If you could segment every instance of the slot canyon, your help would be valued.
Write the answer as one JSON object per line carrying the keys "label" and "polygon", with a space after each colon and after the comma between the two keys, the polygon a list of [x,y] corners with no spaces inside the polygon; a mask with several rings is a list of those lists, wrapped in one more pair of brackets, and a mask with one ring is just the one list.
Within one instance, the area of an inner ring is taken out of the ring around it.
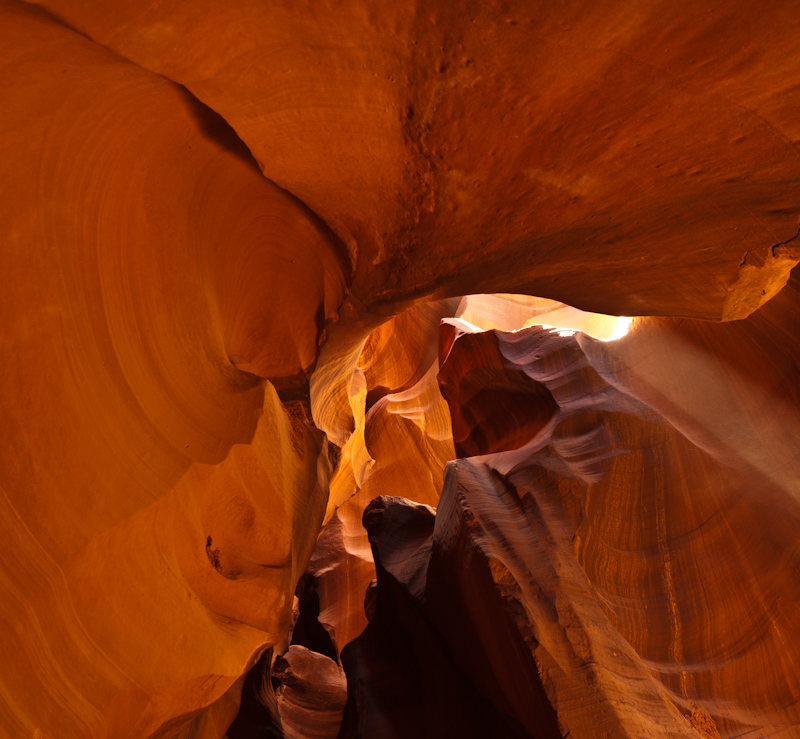
{"label": "slot canyon", "polygon": [[482,0],[380,3],[375,0],[0,0],[0,224],[3,284],[0,293],[0,527],[4,554],[0,567],[0,737],[34,739],[794,739],[800,738],[800,267],[800,6],[788,0],[562,0]]}

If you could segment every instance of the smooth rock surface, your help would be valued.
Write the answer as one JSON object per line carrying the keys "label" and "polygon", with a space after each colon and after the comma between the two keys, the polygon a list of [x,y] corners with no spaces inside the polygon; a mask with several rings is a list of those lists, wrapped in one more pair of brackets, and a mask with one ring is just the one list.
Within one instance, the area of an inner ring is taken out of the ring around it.
{"label": "smooth rock surface", "polygon": [[797,237],[799,207],[791,194],[798,187],[798,104],[800,22],[791,3],[779,0],[758,7],[741,2],[719,7],[713,2],[570,1],[556,6],[524,1],[479,3],[457,8],[446,3],[386,5],[353,0],[298,7],[295,3],[240,0],[221,6],[209,0],[188,5],[180,0],[105,3],[44,0],[42,4],[80,32],[147,69],[178,82],[226,119],[246,144],[268,178],[296,196],[332,227],[347,248],[354,275],[353,294],[366,308],[391,314],[393,304],[406,300],[500,291],[538,295],[602,313],[678,315],[718,319],[742,318],[778,291],[799,257],[789,240]]}
{"label": "smooth rock surface", "polygon": [[[0,734],[11,737],[212,739],[279,734],[268,650],[291,642],[294,591],[302,576],[316,578],[320,627],[352,675],[380,675],[375,684],[353,682],[342,730],[354,736],[404,730],[483,736],[618,736],[795,737],[800,723],[799,441],[800,307],[797,278],[800,165],[800,17],[792,3],[600,1],[471,3],[278,2],[0,0],[0,495],[0,523],[6,554],[0,567]],[[616,343],[530,326],[558,312],[573,330],[574,308],[637,317]],[[407,498],[428,528],[368,538],[361,515],[380,495]],[[313,691],[293,703],[293,727],[312,726],[327,698]],[[333,667],[324,660],[308,672],[310,684]]]}

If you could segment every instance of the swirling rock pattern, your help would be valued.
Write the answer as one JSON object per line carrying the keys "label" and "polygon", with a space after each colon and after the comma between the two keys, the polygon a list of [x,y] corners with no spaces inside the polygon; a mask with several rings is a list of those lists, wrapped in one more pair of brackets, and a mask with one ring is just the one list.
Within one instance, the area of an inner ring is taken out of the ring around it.
{"label": "swirling rock pattern", "polygon": [[226,119],[246,143],[267,177],[296,196],[327,222],[346,245],[354,267],[353,293],[366,307],[388,314],[400,300],[503,291],[543,296],[602,313],[682,315],[715,319],[742,317],[778,291],[798,257],[789,247],[772,249],[797,235],[797,141],[800,137],[795,90],[800,78],[800,62],[794,53],[800,30],[792,5],[778,0],[757,8],[743,2],[720,8],[711,2],[570,2],[557,8],[518,0],[467,5],[404,3],[390,9],[368,1],[320,2],[303,11],[293,2],[187,3],[177,0],[147,4],[126,0],[109,9],[101,3],[46,0],[43,5],[90,38],[145,68],[180,83]]}
{"label": "swirling rock pattern", "polygon": [[[536,327],[515,333],[461,333],[452,345],[467,344],[456,357],[484,366],[493,350],[495,365],[515,368],[517,384],[542,383],[551,391],[541,402],[549,412],[553,397],[558,407],[548,435],[533,427],[523,455],[517,442],[500,451],[487,432],[481,455],[449,465],[435,521],[430,517],[424,538],[397,524],[410,504],[389,498],[371,503],[364,516],[378,571],[378,604],[373,622],[342,654],[352,687],[345,724],[349,736],[439,735],[444,729],[427,716],[462,710],[457,700],[432,688],[411,696],[404,686],[420,673],[448,674],[494,702],[481,710],[502,725],[494,710],[521,722],[529,736],[739,736],[748,732],[767,737],[795,737],[799,726],[795,646],[798,630],[797,532],[799,515],[796,468],[797,383],[796,340],[787,340],[797,314],[797,280],[777,300],[743,323],[730,326],[640,319],[629,336],[611,345]],[[740,347],[750,344],[749,367],[735,368]],[[460,374],[444,365],[441,371],[452,386]],[[420,648],[422,641],[438,644],[444,656]],[[776,420],[752,420],[769,407]],[[531,696],[544,693],[537,712],[531,709]],[[713,352],[696,351],[700,334]],[[390,644],[415,656],[401,659]],[[395,615],[409,607],[418,617]],[[487,612],[494,597],[503,605]],[[497,385],[509,386],[508,374]]]}
{"label": "swirling rock pattern", "polygon": [[[371,500],[386,491],[419,503],[433,505],[438,501],[446,462],[456,457],[448,407],[439,390],[436,375],[438,367],[437,352],[440,321],[457,310],[457,301],[443,301],[413,308],[393,319],[371,335],[360,355],[356,371],[364,383],[357,429],[345,446],[339,466],[332,479],[328,507],[332,514],[319,538],[309,566],[309,573],[317,579],[321,610],[319,618],[339,651],[363,630],[367,622],[363,606],[365,589],[375,577],[372,553],[366,532],[361,524],[362,514]],[[370,396],[367,388],[373,391],[372,402],[367,409]]]}
{"label": "swirling rock pattern", "polygon": [[[284,236],[295,243],[296,261],[280,277],[312,303],[295,308],[304,330],[275,322],[264,328],[282,348],[269,370],[288,377],[316,356],[316,304],[326,290],[315,276],[332,253],[325,236],[294,199],[265,180],[229,126],[176,85],[123,60],[29,7],[3,4],[4,93],[3,232],[5,275],[2,303],[3,329],[2,455],[3,531],[10,555],[2,574],[5,661],[15,666],[2,690],[2,725],[8,736],[149,736],[170,726],[219,736],[236,713],[240,677],[286,628],[293,586],[305,567],[325,511],[330,470],[325,437],[307,421],[302,404],[282,404],[273,386],[235,367],[229,351],[262,362],[263,337],[247,345],[248,300],[277,311],[263,295],[276,273],[246,266],[271,259]],[[212,719],[200,714],[207,707],[220,715]]]}
{"label": "swirling rock pattern", "polygon": [[346,699],[346,680],[341,667],[328,657],[296,645],[290,647],[285,655],[277,659],[272,672],[279,685],[276,691],[278,712],[286,739],[335,739],[339,731]]}
{"label": "swirling rock pattern", "polygon": [[[351,687],[342,736],[480,736],[489,722],[498,736],[742,736],[794,736],[798,727],[793,646],[798,598],[792,568],[797,555],[796,449],[797,369],[795,362],[798,282],[793,279],[781,295],[746,321],[733,324],[637,319],[628,337],[608,344],[571,331],[533,328],[511,333],[479,331],[460,321],[442,323],[443,363],[439,373],[455,420],[461,402],[493,413],[480,419],[475,456],[449,469],[435,523],[430,510],[393,497],[372,501],[364,516],[378,572],[378,596],[369,627],[341,653]],[[501,415],[502,400],[512,401],[528,385],[548,389],[538,395],[549,424],[515,425],[514,403]],[[471,367],[495,366],[498,400],[486,406],[458,389]],[[449,692],[419,676],[434,675],[459,689]],[[494,431],[510,433],[505,445],[494,442]]]}
{"label": "swirling rock pattern", "polygon": [[[284,729],[271,681],[271,648],[318,686],[339,667],[291,646],[293,594],[300,577],[314,578],[320,602],[319,622],[348,671],[349,701],[341,731],[368,736],[416,726],[391,696],[411,695],[430,731],[468,736],[648,736],[792,737],[798,734],[798,489],[798,284],[789,274],[798,260],[799,20],[792,3],[633,2],[481,3],[272,2],[0,0],[0,280],[0,521],[5,555],[0,566],[0,734],[11,737],[218,738],[313,731],[315,710],[332,736],[338,709],[324,712],[326,691],[284,692]],[[612,343],[530,327],[537,315],[575,309],[639,316],[625,339]],[[386,507],[407,529],[366,533],[360,522],[372,499],[387,495],[413,502]]]}

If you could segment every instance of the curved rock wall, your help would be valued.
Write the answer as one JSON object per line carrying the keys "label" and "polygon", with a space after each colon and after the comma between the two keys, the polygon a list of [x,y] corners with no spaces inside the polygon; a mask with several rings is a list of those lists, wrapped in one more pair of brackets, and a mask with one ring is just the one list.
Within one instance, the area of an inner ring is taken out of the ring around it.
{"label": "curved rock wall", "polygon": [[[572,737],[674,735],[791,737],[798,732],[798,335],[798,181],[800,21],[791,3],[501,3],[284,3],[0,1],[0,236],[3,264],[0,298],[0,513],[2,517],[0,733],[12,737],[222,737],[269,731],[335,737],[342,696],[339,668],[291,641],[295,588],[302,575],[319,596],[319,622],[349,674],[342,737],[418,730],[393,695],[408,681],[426,731]],[[411,549],[366,533],[361,516],[380,495],[408,499],[430,526]],[[531,327],[538,314],[571,307],[637,317],[618,343]],[[382,670],[375,695],[353,681]],[[459,298],[494,291],[531,297]],[[407,655],[386,643],[402,632]]]}

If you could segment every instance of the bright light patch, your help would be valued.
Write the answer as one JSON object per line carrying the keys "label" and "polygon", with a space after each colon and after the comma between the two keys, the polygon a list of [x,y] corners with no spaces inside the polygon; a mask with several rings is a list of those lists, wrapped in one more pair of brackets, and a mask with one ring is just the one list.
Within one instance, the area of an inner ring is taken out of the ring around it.
{"label": "bright light patch", "polygon": [[612,341],[620,339],[628,333],[632,322],[632,318],[626,317],[618,317],[614,330],[608,338],[599,339],[603,341]]}
{"label": "bright light patch", "polygon": [[580,332],[604,342],[617,340],[628,334],[633,318],[623,317],[586,312],[556,301],[528,296],[507,294],[485,295],[464,296],[456,316],[479,330],[519,331],[534,326],[540,326],[560,336],[568,337]]}
{"label": "bright light patch", "polygon": [[565,337],[572,336],[576,334],[576,330],[570,329],[565,329],[560,327],[541,324],[541,327],[549,330],[550,333],[554,333],[560,336]]}

